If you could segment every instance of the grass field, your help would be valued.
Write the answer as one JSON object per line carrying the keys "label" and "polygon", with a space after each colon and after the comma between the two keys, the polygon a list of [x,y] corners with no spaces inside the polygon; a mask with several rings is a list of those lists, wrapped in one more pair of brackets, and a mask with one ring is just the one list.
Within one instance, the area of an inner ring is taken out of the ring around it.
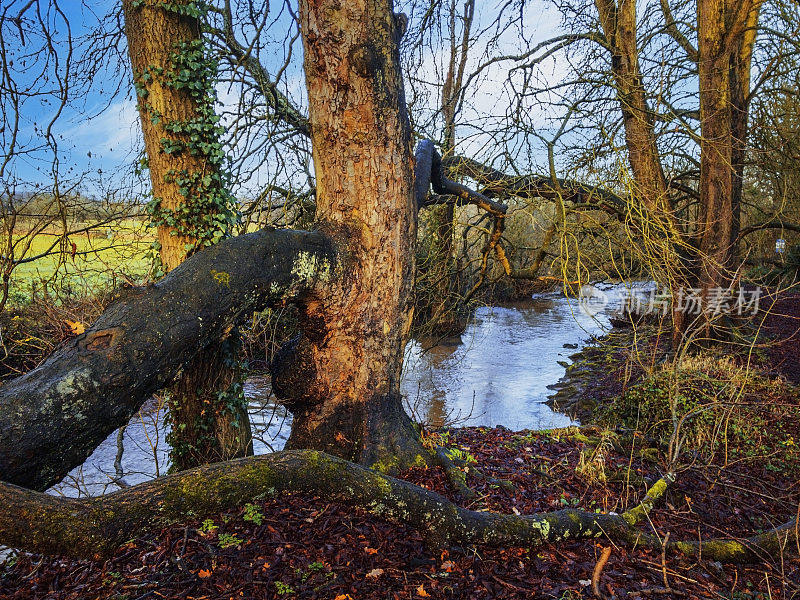
{"label": "grass field", "polygon": [[[146,275],[151,264],[147,255],[155,235],[154,230],[146,228],[142,220],[126,219],[109,226],[104,226],[90,232],[69,237],[64,249],[57,245],[49,255],[18,265],[12,273],[10,296],[11,302],[24,302],[32,293],[56,288],[76,293],[90,293],[126,279],[137,281]],[[46,231],[35,236],[25,257],[36,256],[45,252],[60,238],[55,231]],[[15,234],[15,240],[20,240],[26,233]],[[80,223],[75,228],[84,226]]]}

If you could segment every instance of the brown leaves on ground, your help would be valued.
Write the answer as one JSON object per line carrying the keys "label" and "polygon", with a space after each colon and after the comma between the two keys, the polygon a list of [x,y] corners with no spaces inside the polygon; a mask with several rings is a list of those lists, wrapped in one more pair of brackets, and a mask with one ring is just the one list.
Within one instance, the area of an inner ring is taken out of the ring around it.
{"label": "brown leaves on ground", "polygon": [[[0,571],[0,599],[38,598],[51,600],[188,598],[211,600],[243,598],[348,600],[538,598],[568,600],[593,597],[592,576],[607,540],[577,541],[531,549],[452,548],[447,551],[427,549],[419,532],[385,522],[362,511],[304,495],[293,494],[270,498],[257,506],[263,517],[259,525],[244,519],[243,508],[166,528],[156,536],[128,543],[106,562],[77,561],[21,555]],[[471,454],[484,474],[513,481],[513,491],[468,474],[468,482],[481,498],[471,508],[526,513],[556,509],[566,506],[619,511],[637,501],[647,484],[659,476],[659,463],[640,459],[624,448],[611,449],[604,455],[607,483],[589,482],[575,472],[587,443],[571,437],[496,429],[470,428],[450,431],[449,443]],[[652,524],[661,536],[669,532],[671,540],[727,534],[745,535],[757,528],[786,521],[800,504],[799,473],[768,470],[769,461],[761,460],[684,471],[663,505],[652,513]],[[800,593],[800,565],[795,557],[751,566],[727,565],[667,555],[615,546],[597,581],[604,598],[739,598],[743,600],[790,598]],[[405,474],[407,479],[456,499],[439,469],[415,469]],[[209,517],[217,528],[215,536],[204,537],[197,529],[210,529]],[[222,547],[226,535],[243,540],[238,546]]]}

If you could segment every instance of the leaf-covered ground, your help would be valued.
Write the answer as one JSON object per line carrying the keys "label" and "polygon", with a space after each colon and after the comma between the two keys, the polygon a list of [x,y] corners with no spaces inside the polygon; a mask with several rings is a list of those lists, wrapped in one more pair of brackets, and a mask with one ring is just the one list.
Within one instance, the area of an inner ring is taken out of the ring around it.
{"label": "leaf-covered ground", "polygon": [[[106,562],[79,561],[20,555],[0,570],[0,598],[117,599],[175,598],[198,599],[260,598],[384,599],[399,598],[593,598],[592,573],[603,549],[611,546],[611,556],[597,583],[605,598],[800,598],[800,565],[794,552],[751,566],[724,565],[618,546],[608,540],[578,541],[532,549],[453,548],[446,552],[428,550],[419,532],[385,522],[358,510],[304,495],[286,495],[172,526],[155,535],[131,541]],[[436,441],[449,444],[487,475],[513,481],[513,490],[467,473],[468,483],[481,494],[472,508],[527,513],[568,506],[619,511],[635,502],[649,483],[659,476],[661,461],[653,452],[641,453],[634,438],[625,439],[590,431],[581,434],[513,432],[504,429],[466,428],[434,433]],[[769,459],[741,459],[725,467],[696,465],[684,472],[661,506],[652,515],[652,529],[673,539],[752,534],[754,530],[787,521],[798,509],[800,494],[797,471],[771,468]],[[404,477],[456,499],[439,469],[414,469]]]}
{"label": "leaf-covered ground", "polygon": [[[335,600],[411,598],[594,598],[592,576],[603,549],[611,548],[610,558],[596,582],[603,598],[673,598],[800,599],[800,547],[753,565],[729,565],[619,546],[610,540],[576,541],[533,549],[452,548],[444,552],[426,547],[422,533],[383,521],[362,511],[314,497],[291,494],[213,515],[205,515],[131,541],[106,562],[78,561],[20,554],[0,567],[0,598],[95,599],[156,599],[317,598]],[[770,313],[764,320],[759,343],[695,365],[686,372],[687,403],[711,401],[730,410],[707,423],[712,435],[699,450],[688,445],[681,454],[678,480],[644,525],[663,538],[668,534],[671,540],[747,536],[785,522],[800,512],[800,396],[793,384],[800,384],[800,296],[791,296],[769,304]],[[427,433],[429,439],[468,461],[467,482],[480,496],[469,508],[526,514],[574,505],[588,510],[621,511],[635,504],[666,467],[665,449],[648,449],[657,428],[644,428],[646,435],[615,435],[598,429],[575,432],[512,432],[502,428],[466,428]],[[626,341],[597,354],[596,367],[583,386],[583,392],[601,412],[630,389],[644,395],[631,397],[634,405],[664,389],[663,376],[645,376],[646,366],[659,364],[659,343],[650,344],[649,361],[636,360]],[[435,469],[413,469],[402,477],[464,504],[451,490],[442,471]],[[511,487],[497,485],[475,475],[475,468],[485,475],[513,482]],[[756,364],[756,383],[740,366]],[[733,404],[728,393],[746,381]]]}

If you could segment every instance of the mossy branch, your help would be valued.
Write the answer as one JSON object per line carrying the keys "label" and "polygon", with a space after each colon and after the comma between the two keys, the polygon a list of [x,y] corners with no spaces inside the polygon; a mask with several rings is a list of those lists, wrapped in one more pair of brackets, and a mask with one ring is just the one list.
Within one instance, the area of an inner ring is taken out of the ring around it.
{"label": "mossy branch", "polygon": [[[336,501],[359,507],[374,515],[412,527],[423,533],[430,542],[439,545],[537,546],[573,539],[605,536],[622,543],[660,548],[659,540],[634,528],[623,515],[570,509],[522,516],[474,511],[457,506],[439,494],[319,451],[287,451],[204,466],[163,477],[104,496],[79,500],[52,496],[0,483],[0,502],[5,507],[0,523],[0,543],[27,551],[82,557],[104,557],[133,537],[168,523],[202,516],[248,503],[265,496],[288,492],[314,493],[327,501]],[[702,547],[703,557],[733,561],[749,559],[791,542],[796,543],[797,531],[788,525],[742,543],[710,539]],[[699,552],[696,543],[675,542],[668,548],[691,554]]]}
{"label": "mossy branch", "polygon": [[631,525],[635,525],[645,518],[653,508],[658,501],[662,498],[668,489],[675,481],[675,477],[674,473],[669,473],[657,481],[647,492],[643,500],[635,507],[623,513],[622,517]]}

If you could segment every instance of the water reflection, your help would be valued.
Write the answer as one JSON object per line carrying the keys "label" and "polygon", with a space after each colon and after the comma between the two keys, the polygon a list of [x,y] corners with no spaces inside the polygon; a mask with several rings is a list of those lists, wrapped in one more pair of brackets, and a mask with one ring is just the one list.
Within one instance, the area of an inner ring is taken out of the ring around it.
{"label": "water reflection", "polygon": [[564,415],[553,412],[545,403],[550,392],[546,386],[555,382],[563,375],[564,368],[557,363],[576,351],[573,347],[600,333],[609,322],[603,313],[593,318],[578,310],[577,303],[557,294],[536,296],[533,300],[500,307],[486,307],[478,309],[472,322],[461,337],[461,343],[444,343],[424,352],[420,342],[412,342],[406,349],[406,364],[402,388],[411,409],[419,419],[436,426],[455,421],[461,424],[494,426],[500,424],[513,429],[543,429],[570,425],[572,421]]}
{"label": "water reflection", "polygon": [[[545,404],[549,391],[546,386],[556,382],[565,371],[557,361],[564,360],[589,338],[600,333],[608,324],[607,309],[592,318],[579,310],[577,302],[555,293],[537,296],[529,301],[497,307],[480,308],[460,338],[443,341],[425,352],[419,342],[412,342],[406,347],[404,372],[401,386],[408,408],[418,419],[435,426],[449,423],[492,426],[500,424],[512,429],[542,429],[570,425],[571,419],[553,411]],[[168,467],[168,447],[165,441],[164,405],[156,399],[146,403],[122,433],[121,482],[114,467],[118,454],[118,433],[113,434],[101,444],[83,465],[73,470],[65,481],[51,489],[51,493],[97,495],[118,489],[119,484],[135,484],[165,473]],[[261,454],[283,448],[290,429],[291,415],[274,401],[267,376],[257,375],[246,381],[245,389],[254,435],[254,452]]]}

